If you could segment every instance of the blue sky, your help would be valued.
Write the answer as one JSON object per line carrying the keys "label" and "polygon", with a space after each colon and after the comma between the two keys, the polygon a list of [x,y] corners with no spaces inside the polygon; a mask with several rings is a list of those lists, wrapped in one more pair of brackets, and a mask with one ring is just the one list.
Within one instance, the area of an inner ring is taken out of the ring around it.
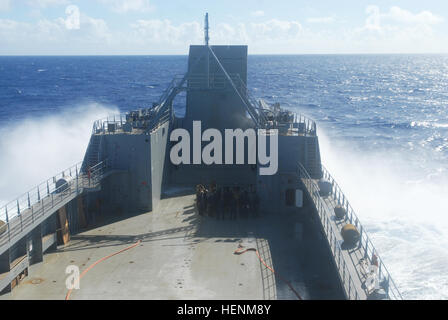
{"label": "blue sky", "polygon": [[211,44],[247,44],[251,54],[350,53],[448,53],[448,1],[434,0],[419,1],[413,0],[390,1],[380,0],[319,0],[309,1],[287,0],[238,0],[215,1],[193,0],[26,0],[0,0],[0,54],[187,54],[189,44],[201,44],[203,40],[203,14],[209,11],[211,26]]}

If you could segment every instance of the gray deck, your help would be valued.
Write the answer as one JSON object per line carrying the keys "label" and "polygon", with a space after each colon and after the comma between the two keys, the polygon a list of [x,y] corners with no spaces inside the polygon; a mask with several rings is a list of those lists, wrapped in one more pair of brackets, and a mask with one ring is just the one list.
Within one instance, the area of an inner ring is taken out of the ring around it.
{"label": "gray deck", "polygon": [[[358,246],[354,247],[348,247],[344,246],[344,242],[341,233],[342,228],[348,223],[350,223],[347,219],[335,220],[334,209],[337,205],[337,203],[332,197],[325,197],[324,200],[327,205],[327,208],[334,210],[328,213],[330,217],[330,222],[337,232],[336,234],[336,240],[340,245],[342,249],[341,254],[341,258],[337,257],[336,262],[337,265],[345,263],[345,265],[349,270],[350,275],[354,285],[354,288],[350,286],[350,290],[356,290],[356,292],[349,291],[349,287],[346,283],[345,287],[347,292],[347,296],[351,297],[356,295],[359,295],[358,299],[362,300],[367,299],[368,295],[367,289],[365,288],[364,283],[367,277],[367,274],[360,260],[364,258],[364,248]],[[344,259],[343,263],[341,259]],[[348,279],[348,273],[346,279]]]}
{"label": "gray deck", "polygon": [[232,254],[239,244],[249,247],[256,247],[265,261],[292,284],[304,299],[342,299],[340,290],[327,275],[327,267],[321,258],[324,254],[311,245],[316,242],[314,230],[305,231],[301,237],[293,231],[298,218],[280,214],[249,219],[223,221],[197,215],[194,208],[194,195],[188,194],[163,199],[158,210],[140,214],[131,214],[71,237],[70,244],[44,256],[44,262],[31,266],[28,277],[9,294],[3,295],[0,299],[64,299],[67,292],[65,284],[66,277],[65,270],[68,265],[78,265],[81,272],[97,260],[141,240],[141,244],[98,264],[82,278],[79,290],[72,290],[71,299],[298,299],[287,285],[261,264],[254,252],[237,255]]}

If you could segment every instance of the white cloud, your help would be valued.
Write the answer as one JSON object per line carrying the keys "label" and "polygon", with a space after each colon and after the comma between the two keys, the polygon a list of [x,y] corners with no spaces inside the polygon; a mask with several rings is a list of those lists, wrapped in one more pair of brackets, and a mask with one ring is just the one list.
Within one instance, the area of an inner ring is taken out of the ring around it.
{"label": "white cloud", "polygon": [[98,0],[101,2],[111,7],[112,10],[119,13],[125,13],[133,11],[140,12],[147,12],[152,10],[153,9],[151,5],[149,0]]}
{"label": "white cloud", "polygon": [[282,20],[272,19],[262,23],[254,23],[250,24],[251,30],[250,34],[256,38],[262,38],[268,40],[297,38],[302,33],[303,29],[301,24],[297,21],[288,21]]}
{"label": "white cloud", "polygon": [[29,4],[32,6],[43,8],[49,7],[52,6],[65,5],[69,4],[69,1],[67,0],[29,0],[28,3]]}
{"label": "white cloud", "polygon": [[111,43],[113,38],[104,20],[90,17],[80,12],[78,7],[70,5],[66,9],[66,16],[51,20],[47,19],[41,19],[34,23],[21,22],[8,19],[0,19],[0,37],[1,41],[0,50],[0,54],[105,54],[107,49]]}
{"label": "white cloud", "polygon": [[260,10],[259,10],[252,12],[251,15],[257,17],[261,17],[265,15],[264,11]]}
{"label": "white cloud", "polygon": [[344,42],[353,51],[354,49],[359,52],[382,53],[403,53],[408,52],[415,53],[444,52],[448,51],[446,35],[436,33],[435,25],[444,21],[443,18],[429,11],[423,11],[418,13],[414,13],[396,6],[390,8],[388,11],[382,12],[378,6],[367,6],[366,11],[367,16],[364,26],[344,31]]}
{"label": "white cloud", "polygon": [[335,18],[331,17],[317,17],[313,18],[308,18],[306,21],[309,23],[326,24],[335,22]]}
{"label": "white cloud", "polygon": [[419,24],[426,24],[430,25],[437,24],[443,22],[443,18],[428,11],[423,11],[417,14],[414,14],[409,11],[400,8],[396,6],[390,8],[389,12],[383,15],[383,18],[402,23]]}
{"label": "white cloud", "polygon": [[[203,44],[203,25],[199,22],[195,21],[177,24],[170,20],[151,19],[153,20],[139,20],[131,25],[132,30],[131,34],[122,35],[122,40],[127,44],[124,46],[135,48],[140,52],[147,52],[157,50],[156,53],[162,53],[173,50],[186,53],[190,44]],[[271,45],[270,48],[276,49],[276,46],[271,44],[282,43],[285,47],[300,42],[304,31],[302,25],[297,21],[289,21],[272,19],[267,21],[256,23],[240,23],[234,24],[220,23],[210,31],[210,44],[248,44],[250,45],[258,43],[264,46]]]}
{"label": "white cloud", "polygon": [[8,11],[10,9],[11,5],[11,0],[0,0],[0,12],[4,11]]}
{"label": "white cloud", "polygon": [[[366,10],[366,19],[364,25],[357,27],[350,27],[336,19],[330,26],[327,18],[312,18],[312,23],[303,25],[298,20],[260,19],[256,22],[234,23],[218,23],[211,31],[211,44],[248,44],[250,53],[388,53],[411,52],[448,52],[448,40],[446,35],[437,33],[436,25],[444,19],[427,11],[415,13],[396,7],[384,12],[375,6],[369,6]],[[203,44],[203,20],[179,23],[171,20],[155,19],[145,20],[141,19],[113,31],[109,29],[104,20],[92,18],[81,12],[75,7],[68,6],[66,16],[54,20],[41,19],[36,23],[23,23],[12,20],[0,20],[0,54],[172,54],[187,53],[189,44]],[[317,29],[313,23],[323,23]]]}
{"label": "white cloud", "polygon": [[364,28],[368,30],[382,31],[385,27],[387,30],[391,26],[398,26],[403,25],[407,26],[411,25],[415,26],[419,25],[428,26],[437,24],[443,22],[443,18],[428,11],[424,11],[415,14],[409,11],[396,6],[391,7],[388,12],[382,13],[378,6],[371,5],[366,8],[367,17]]}
{"label": "white cloud", "polygon": [[134,36],[140,41],[155,44],[184,44],[190,42],[196,42],[203,37],[202,26],[197,22],[189,22],[180,24],[176,26],[169,20],[161,20],[156,19],[152,20],[139,20],[131,25],[134,31]]}
{"label": "white cloud", "polygon": [[246,44],[250,39],[246,25],[243,23],[239,23],[233,26],[226,23],[220,23],[212,31],[210,35],[212,44],[214,43],[219,44],[231,43],[236,44]]}

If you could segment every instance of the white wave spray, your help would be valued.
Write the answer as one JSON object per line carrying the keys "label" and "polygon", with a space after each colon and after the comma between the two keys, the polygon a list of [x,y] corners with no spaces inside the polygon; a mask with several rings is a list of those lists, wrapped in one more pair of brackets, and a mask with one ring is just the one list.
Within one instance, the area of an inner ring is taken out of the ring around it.
{"label": "white wave spray", "polygon": [[82,160],[88,144],[91,133],[93,121],[119,112],[117,108],[93,103],[88,104],[76,106],[55,114],[42,117],[27,118],[18,123],[9,123],[0,130],[0,205],[12,200],[44,180]]}
{"label": "white wave spray", "polygon": [[398,156],[384,150],[367,152],[356,150],[352,144],[334,138],[330,139],[321,130],[319,136],[323,163],[338,182],[369,234],[380,255],[405,299],[448,299],[448,177],[444,176],[430,175],[416,180],[418,165],[409,161],[409,157],[405,154]]}

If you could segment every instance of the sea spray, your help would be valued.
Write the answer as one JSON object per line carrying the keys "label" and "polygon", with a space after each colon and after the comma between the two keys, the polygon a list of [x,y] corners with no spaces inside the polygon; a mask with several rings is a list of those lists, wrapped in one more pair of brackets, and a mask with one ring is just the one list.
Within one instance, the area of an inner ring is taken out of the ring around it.
{"label": "sea spray", "polygon": [[448,177],[442,172],[427,175],[418,169],[420,165],[411,162],[406,154],[397,155],[391,150],[377,148],[368,152],[366,147],[359,147],[348,139],[334,136],[330,140],[328,131],[321,128],[319,132],[322,159],[324,164],[340,185],[370,236],[381,257],[384,261],[405,299],[448,299],[448,213]]}
{"label": "sea spray", "polygon": [[82,160],[88,144],[92,128],[92,124],[96,120],[118,112],[117,108],[94,103],[83,105],[78,105],[52,115],[47,114],[43,117],[27,118],[19,122],[9,122],[0,131],[0,205],[12,200],[52,175],[69,167],[77,162]]}

